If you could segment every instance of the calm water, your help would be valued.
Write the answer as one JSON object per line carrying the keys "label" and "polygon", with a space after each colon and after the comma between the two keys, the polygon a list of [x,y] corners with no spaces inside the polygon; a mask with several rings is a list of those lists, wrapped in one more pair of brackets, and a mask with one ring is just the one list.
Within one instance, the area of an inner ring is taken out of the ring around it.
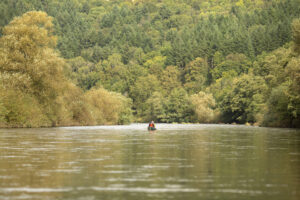
{"label": "calm water", "polygon": [[32,129],[0,129],[0,200],[7,200],[21,199],[44,200],[55,199],[62,200],[146,200],[151,199],[166,200],[170,199],[177,200],[209,199],[214,200],[243,200],[247,199],[264,200],[300,200],[300,130],[261,128],[255,127],[220,125],[172,125],[156,124],[159,130],[154,132],[148,132],[145,124],[135,124],[128,126],[76,127],[66,128]]}

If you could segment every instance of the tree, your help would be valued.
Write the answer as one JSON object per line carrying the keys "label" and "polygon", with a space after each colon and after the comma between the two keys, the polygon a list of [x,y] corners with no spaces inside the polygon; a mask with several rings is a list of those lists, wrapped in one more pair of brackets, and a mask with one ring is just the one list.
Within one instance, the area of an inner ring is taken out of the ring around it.
{"label": "tree", "polygon": [[191,94],[194,94],[202,90],[207,85],[208,77],[208,66],[207,61],[201,58],[196,58],[195,60],[191,62],[185,67],[184,72],[184,86],[187,91]]}
{"label": "tree", "polygon": [[[271,94],[281,99],[281,94],[287,94],[287,111],[292,120],[291,124],[297,123],[298,115],[298,93],[297,72],[299,49],[299,19],[292,20],[299,17],[299,0],[269,1],[264,0],[216,1],[207,0],[143,1],[56,0],[1,0],[0,5],[0,36],[4,35],[0,44],[0,79],[3,94],[0,98],[0,121],[6,121],[11,110],[7,109],[11,98],[11,102],[18,102],[10,91],[18,90],[25,102],[30,99],[36,104],[32,110],[39,109],[45,117],[44,124],[77,123],[81,120],[83,124],[96,123],[91,115],[85,98],[75,98],[76,94],[82,94],[87,91],[103,86],[105,89],[121,93],[132,98],[139,119],[146,119],[151,113],[146,105],[153,105],[160,99],[166,100],[161,109],[161,119],[167,119],[168,106],[172,91],[181,88],[190,95],[205,91],[214,95],[218,109],[232,91],[233,79],[237,79],[253,70],[254,76],[261,76],[269,88],[265,96],[257,95],[252,98],[254,104],[249,106],[256,107],[255,102],[267,101]],[[31,10],[39,10],[47,12],[53,22],[47,22],[46,17],[36,12],[27,13],[4,28],[13,18]],[[64,76],[65,71],[76,85],[69,83]],[[58,50],[67,61],[68,65],[57,55]],[[23,109],[22,105],[9,107],[17,109],[16,113]],[[188,113],[186,119],[193,121],[192,114]],[[291,48],[289,43],[293,37],[295,45]],[[57,38],[57,46],[55,46],[54,27]],[[69,102],[72,98],[77,99],[75,104]],[[155,87],[154,91],[149,92],[149,86]],[[269,110],[266,102],[265,109]],[[230,122],[232,116],[229,111]],[[75,86],[81,87],[84,92]]]}
{"label": "tree", "polygon": [[136,110],[137,114],[137,116],[142,117],[146,115],[147,106],[145,103],[150,96],[156,91],[160,91],[161,90],[160,83],[156,76],[149,74],[151,75],[146,76],[142,76],[138,78],[134,85],[131,86],[129,95],[133,100],[134,109]]}
{"label": "tree", "polygon": [[[0,91],[1,98],[0,99],[0,126],[9,127],[32,127],[51,126],[51,121],[44,114],[42,105],[38,102],[36,98],[27,93],[17,90],[10,88],[5,88],[5,90]],[[0,84],[2,84],[1,80]]]}
{"label": "tree", "polygon": [[101,65],[99,66],[100,74],[99,72],[100,78],[100,84],[105,88],[112,91],[118,92],[123,94],[127,91],[129,90],[128,80],[127,80],[129,76],[126,67],[121,61],[121,55],[119,54],[114,54],[110,56],[109,56],[108,60],[104,60],[103,62],[99,63]]}
{"label": "tree", "polygon": [[166,58],[162,56],[156,56],[152,58],[147,60],[144,64],[144,67],[148,69],[149,73],[154,75],[158,77],[160,77],[162,71],[163,71]]}
{"label": "tree", "polygon": [[265,80],[269,87],[272,88],[276,87],[282,83],[286,80],[285,68],[290,61],[292,57],[291,54],[291,49],[289,48],[279,48],[272,52],[266,55],[266,54],[260,55],[255,63],[254,61],[254,74],[257,75],[264,77]]}
{"label": "tree", "polygon": [[146,109],[147,107],[145,119],[147,121],[155,120],[153,121],[159,122],[163,122],[166,117],[165,105],[166,99],[160,92],[155,92],[147,99],[146,104]]}
{"label": "tree", "polygon": [[59,106],[56,102],[57,98],[63,91],[65,82],[63,72],[64,60],[60,58],[53,49],[56,43],[56,38],[53,34],[53,30],[52,17],[49,17],[45,12],[28,12],[21,17],[17,17],[8,25],[3,30],[4,34],[0,41],[1,47],[0,72],[2,76],[6,80],[4,84],[13,83],[7,86],[26,93],[36,100],[39,103],[44,114],[49,118],[53,125],[57,123],[57,117],[59,110]]}
{"label": "tree", "polygon": [[215,112],[216,104],[214,99],[212,95],[213,94],[208,94],[204,92],[200,92],[197,94],[195,94],[190,97],[192,103],[194,107],[196,115],[197,115],[197,121],[199,122],[206,123],[210,123],[215,121],[216,119],[216,110]]}
{"label": "tree", "polygon": [[91,106],[88,102],[87,98],[82,89],[78,87],[74,84],[70,82],[68,83],[67,83],[65,91],[63,95],[59,97],[59,101],[62,105],[61,110],[62,114],[60,115],[59,122],[58,126],[83,125],[96,125],[95,117],[91,111]]}
{"label": "tree", "polygon": [[161,121],[169,123],[176,122],[188,122],[192,121],[192,116],[194,116],[194,112],[187,93],[183,88],[176,88],[171,91],[171,92],[166,102],[166,117]]}
{"label": "tree", "polygon": [[178,67],[173,66],[169,66],[164,70],[163,70],[160,76],[160,82],[161,80],[162,90],[163,88],[164,92],[169,93],[175,88],[180,88],[181,86],[180,75],[180,71],[176,68]]}
{"label": "tree", "polygon": [[265,114],[264,118],[263,125],[279,127],[289,127],[292,125],[292,121],[293,117],[289,111],[290,99],[289,100],[288,89],[288,84],[284,83],[272,89],[268,99],[267,106],[267,111]]}
{"label": "tree", "polygon": [[264,81],[261,77],[255,76],[251,74],[246,74],[239,77],[235,78],[232,88],[225,94],[224,99],[222,99],[219,106],[222,113],[223,121],[232,123],[230,122],[244,123],[248,122],[253,123],[257,121],[256,116],[260,111],[264,105],[264,97],[267,90],[267,87]]}
{"label": "tree", "polygon": [[293,38],[294,42],[294,51],[298,53],[299,55],[300,53],[300,19],[295,19],[292,23]]}
{"label": "tree", "polygon": [[90,62],[85,61],[82,57],[78,57],[67,60],[67,61],[71,68],[70,78],[76,83],[77,87],[78,86],[84,90],[88,90],[95,86],[96,84],[100,79],[99,70],[100,72],[99,66],[97,69],[97,65],[94,64]]}
{"label": "tree", "polygon": [[286,73],[288,76],[288,98],[289,96],[288,110],[292,119],[291,126],[294,127],[299,127],[300,117],[300,56],[297,57],[292,59],[289,63],[286,68]]}
{"label": "tree", "polygon": [[249,68],[251,67],[251,63],[250,61],[245,55],[241,54],[229,54],[224,61],[216,66],[211,72],[212,78],[214,81],[222,77],[224,72],[231,72],[232,74],[235,73],[236,75],[240,75],[243,73],[247,73]]}
{"label": "tree", "polygon": [[98,88],[100,89],[93,89],[88,91],[85,95],[87,101],[91,107],[90,112],[92,112],[92,116],[94,117],[96,124],[118,124],[129,123],[131,120],[131,109],[127,109],[132,107],[131,106],[131,101],[118,93],[110,92],[102,88]]}

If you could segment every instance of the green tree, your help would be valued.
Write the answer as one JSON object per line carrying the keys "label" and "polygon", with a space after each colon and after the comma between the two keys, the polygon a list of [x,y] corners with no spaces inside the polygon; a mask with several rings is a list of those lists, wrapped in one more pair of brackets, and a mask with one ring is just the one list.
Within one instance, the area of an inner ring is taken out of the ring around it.
{"label": "green tree", "polygon": [[195,60],[191,62],[185,67],[184,72],[184,86],[187,91],[191,94],[197,93],[198,92],[205,88],[206,84],[207,86],[208,76],[208,66],[207,61],[201,58],[196,58]]}
{"label": "green tree", "polygon": [[299,55],[300,53],[300,19],[296,19],[295,20],[294,19],[292,23],[293,37],[294,43],[294,47],[295,53],[296,51]]}
{"label": "green tree", "polygon": [[173,89],[168,97],[166,104],[166,116],[164,119],[160,119],[164,122],[172,123],[173,122],[191,122],[192,118],[194,115],[194,113],[192,105],[189,100],[189,98],[187,92],[182,88],[176,88],[174,89]]}
{"label": "green tree", "polygon": [[226,122],[230,122],[244,123],[248,122],[253,123],[257,121],[256,116],[264,106],[264,98],[267,88],[267,87],[264,81],[261,77],[254,76],[251,74],[243,75],[235,79],[232,86],[232,89],[226,93],[219,106],[222,114],[223,120]]}
{"label": "green tree", "polygon": [[163,122],[166,117],[165,105],[166,99],[160,92],[155,92],[147,99],[146,103],[146,107],[147,107],[145,119],[146,121],[150,121],[153,120],[157,122]]}
{"label": "green tree", "polygon": [[267,55],[264,54],[258,57],[257,61],[254,64],[254,74],[261,76],[265,79],[267,84],[268,84],[269,88],[273,88],[284,82],[285,82],[286,79],[285,68],[290,61],[292,57],[291,53],[291,49],[284,48],[280,48],[276,50]]}
{"label": "green tree", "polygon": [[104,60],[103,62],[99,63],[100,64],[99,69],[100,67],[100,84],[105,88],[112,91],[118,92],[123,94],[127,91],[129,90],[128,79],[129,75],[125,65],[121,62],[121,55],[119,54],[114,54],[110,56],[109,56],[108,60]]}
{"label": "green tree", "polygon": [[232,72],[232,74],[235,73],[236,75],[240,75],[243,73],[247,73],[249,68],[251,67],[251,62],[245,55],[241,54],[231,54],[226,57],[226,60],[216,66],[211,72],[212,78],[214,81],[222,77],[224,72]]}
{"label": "green tree", "polygon": [[286,73],[288,76],[288,95],[289,99],[288,110],[290,113],[291,118],[292,116],[292,127],[299,127],[300,117],[300,56],[297,57],[292,59],[289,63],[286,68]]}
{"label": "green tree", "polygon": [[154,75],[158,77],[160,76],[162,71],[164,70],[164,66],[166,58],[162,56],[156,56],[152,58],[147,60],[144,64],[144,68],[145,67],[148,69],[149,73]]}
{"label": "green tree", "polygon": [[180,88],[181,86],[180,76],[180,72],[177,67],[173,66],[169,66],[161,72],[160,79],[161,84],[162,88],[166,93],[170,93],[174,88]]}
{"label": "green tree", "polygon": [[133,100],[133,107],[136,111],[138,117],[142,117],[146,115],[147,106],[145,103],[150,96],[156,91],[160,91],[161,90],[160,83],[156,76],[150,74],[147,76],[142,76],[138,78],[134,85],[133,84],[130,88],[129,98],[130,96]]}
{"label": "green tree", "polygon": [[233,85],[233,81],[236,75],[236,73],[233,73],[232,75],[232,71],[228,71],[230,72],[225,72],[223,73],[223,77],[218,79],[207,88],[206,89],[207,93],[212,93],[218,105],[221,101],[222,101],[227,93],[232,90]]}
{"label": "green tree", "polygon": [[284,83],[272,89],[267,103],[267,111],[265,114],[264,118],[263,125],[279,127],[289,127],[292,125],[292,121],[293,117],[291,112],[289,112],[290,98],[289,100],[288,89],[288,83]]}
{"label": "green tree", "polygon": [[100,76],[99,73],[100,69],[94,64],[90,62],[85,61],[82,57],[78,57],[67,60],[67,61],[71,68],[70,78],[76,83],[76,85],[85,90],[88,90],[95,86],[98,81],[100,80]]}

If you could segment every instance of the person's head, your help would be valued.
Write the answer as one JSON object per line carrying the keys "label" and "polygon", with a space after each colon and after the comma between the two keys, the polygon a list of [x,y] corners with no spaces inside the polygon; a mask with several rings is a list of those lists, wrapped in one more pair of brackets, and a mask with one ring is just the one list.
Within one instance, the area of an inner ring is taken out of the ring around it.
{"label": "person's head", "polygon": [[151,123],[154,123],[154,121],[151,121]]}

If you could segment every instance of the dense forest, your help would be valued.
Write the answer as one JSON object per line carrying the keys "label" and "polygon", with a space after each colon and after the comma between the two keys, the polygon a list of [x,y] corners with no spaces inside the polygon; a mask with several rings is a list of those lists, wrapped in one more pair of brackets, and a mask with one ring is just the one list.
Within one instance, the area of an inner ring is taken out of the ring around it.
{"label": "dense forest", "polygon": [[264,126],[287,127],[300,127],[300,0],[127,0],[0,0],[0,127],[31,127],[110,124],[120,124],[153,120],[165,123],[246,123]]}

